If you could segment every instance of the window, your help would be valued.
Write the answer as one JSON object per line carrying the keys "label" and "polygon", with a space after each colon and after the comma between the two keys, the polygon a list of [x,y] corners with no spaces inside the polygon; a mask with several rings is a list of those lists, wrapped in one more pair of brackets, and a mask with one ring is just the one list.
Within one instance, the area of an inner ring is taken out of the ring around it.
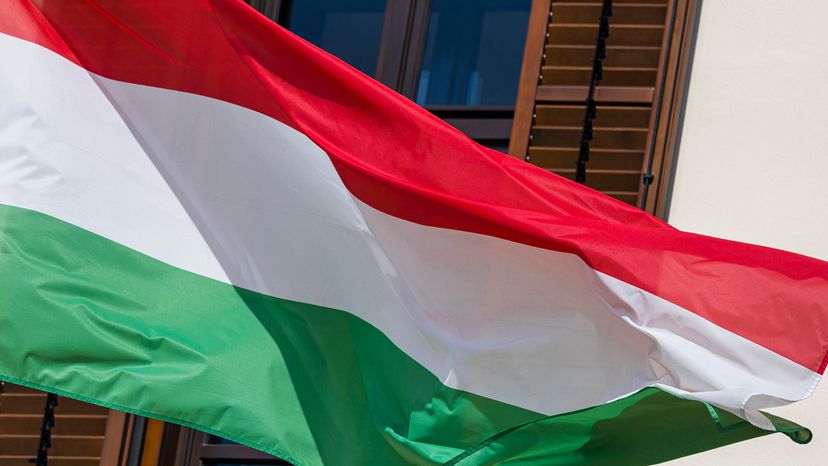
{"label": "window", "polygon": [[432,0],[416,98],[417,103],[424,105],[511,106],[515,101],[531,0]]}
{"label": "window", "polygon": [[530,10],[533,0],[246,0],[272,19],[414,101],[479,142],[499,150],[508,146]]}
{"label": "window", "polygon": [[298,35],[347,62],[369,76],[375,76],[386,5],[386,0],[294,0],[287,4],[284,25]]}

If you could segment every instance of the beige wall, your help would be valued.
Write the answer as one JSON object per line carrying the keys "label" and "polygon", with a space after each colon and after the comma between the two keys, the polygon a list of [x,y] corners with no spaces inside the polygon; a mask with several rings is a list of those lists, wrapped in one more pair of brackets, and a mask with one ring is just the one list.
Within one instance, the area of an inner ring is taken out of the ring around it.
{"label": "beige wall", "polygon": [[[684,125],[668,222],[681,229],[785,249],[828,260],[828,38],[825,34],[828,17],[828,0],[705,0],[702,8]],[[813,429],[815,437],[810,445],[800,446],[777,434],[669,463],[673,465],[828,465],[828,382],[823,382],[812,398],[773,412]]]}

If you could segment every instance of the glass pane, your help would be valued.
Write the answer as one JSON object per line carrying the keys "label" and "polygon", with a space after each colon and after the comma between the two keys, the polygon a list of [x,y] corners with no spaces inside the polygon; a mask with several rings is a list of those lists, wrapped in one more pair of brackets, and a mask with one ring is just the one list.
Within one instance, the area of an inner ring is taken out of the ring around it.
{"label": "glass pane", "polygon": [[289,463],[279,462],[271,462],[250,464],[248,463],[229,463],[225,462],[219,463],[211,463],[207,462],[209,463],[204,463],[204,466],[278,466],[283,466]]}
{"label": "glass pane", "polygon": [[426,41],[416,98],[417,103],[424,105],[514,105],[518,84],[531,0],[432,0]]}
{"label": "glass pane", "polygon": [[214,435],[210,434],[206,434],[204,440],[206,444],[231,445],[236,445],[237,443],[227,439]]}
{"label": "glass pane", "polygon": [[293,32],[345,61],[370,76],[375,75],[385,9],[387,0],[295,0],[291,2],[286,25]]}
{"label": "glass pane", "polygon": [[504,153],[508,153],[508,144],[506,143],[490,143],[482,142],[482,146],[483,145],[491,149]]}

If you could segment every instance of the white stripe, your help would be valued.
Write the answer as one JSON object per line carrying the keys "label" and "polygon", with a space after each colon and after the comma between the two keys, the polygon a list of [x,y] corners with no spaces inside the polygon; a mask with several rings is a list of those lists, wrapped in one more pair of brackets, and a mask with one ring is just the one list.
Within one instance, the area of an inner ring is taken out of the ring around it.
{"label": "white stripe", "polygon": [[0,203],[36,210],[77,225],[177,267],[263,293],[352,312],[381,330],[399,347],[449,386],[550,415],[600,404],[654,384],[710,402],[769,427],[754,411],[779,399],[796,400],[808,396],[818,378],[816,373],[656,296],[589,268],[578,257],[469,233],[421,226],[384,214],[354,199],[343,185],[327,156],[304,135],[264,115],[211,98],[108,80],[91,74],[44,48],[0,34],[0,50],[7,64],[0,74]]}

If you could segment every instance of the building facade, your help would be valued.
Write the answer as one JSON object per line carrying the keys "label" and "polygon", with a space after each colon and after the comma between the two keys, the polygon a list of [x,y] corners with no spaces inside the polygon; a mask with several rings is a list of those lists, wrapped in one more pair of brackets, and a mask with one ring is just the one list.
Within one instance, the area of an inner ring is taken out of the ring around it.
{"label": "building facade", "polygon": [[[595,77],[596,40],[601,29],[602,2],[594,0],[251,0],[247,1],[266,16],[421,105],[478,142],[568,178],[577,178],[591,83]],[[711,123],[703,115],[722,115],[723,109],[706,107],[723,81],[741,83],[740,76],[716,77],[716,67],[707,60],[712,56],[725,61],[728,57],[715,54],[730,31],[715,14],[737,15],[741,9],[753,11],[751,1],[737,0],[726,12],[697,0],[615,0],[609,22],[609,33],[594,96],[595,114],[589,129],[589,159],[585,166],[585,184],[663,218],[669,214],[683,227],[728,237],[728,219],[740,217],[725,210],[739,205],[726,199],[751,202],[733,181],[736,169],[730,165],[730,177],[716,185],[717,199],[705,196],[708,180],[723,176],[711,152],[716,152],[694,128],[709,127],[719,142],[728,141],[729,127],[745,129],[740,138],[749,139],[751,126],[734,115]],[[56,411],[49,462],[54,466],[219,466],[285,463],[265,454],[192,429],[127,414],[61,397]],[[21,466],[36,454],[46,394],[6,383],[0,398],[0,465]],[[790,23],[773,23],[779,34],[800,27],[797,19],[828,14],[828,8],[812,1],[774,15],[790,18]],[[814,181],[799,202],[826,213],[826,189]],[[734,237],[796,250],[799,243],[741,235],[736,227]],[[690,73],[698,64],[711,67],[703,78],[691,85]],[[703,224],[709,208],[716,212],[724,230]],[[797,191],[796,184],[762,188],[767,193]],[[744,67],[771,59],[744,54]],[[751,125],[761,126],[762,109],[752,108]],[[744,71],[761,82],[761,65]],[[770,17],[754,11],[744,17],[760,22]],[[743,105],[749,97],[736,92],[732,105]],[[801,42],[791,42],[783,53],[796,54]],[[828,251],[807,249],[803,252],[828,259]],[[814,152],[814,145],[798,143],[797,151]],[[803,213],[787,225],[814,220]],[[781,62],[778,66],[807,69],[803,64]],[[828,70],[820,68],[816,75],[828,79]],[[699,37],[706,40],[698,53],[695,49]],[[790,211],[779,205],[780,219]],[[761,223],[741,222],[756,229]],[[769,194],[761,202],[775,202]],[[794,128],[785,128],[785,138]]]}

